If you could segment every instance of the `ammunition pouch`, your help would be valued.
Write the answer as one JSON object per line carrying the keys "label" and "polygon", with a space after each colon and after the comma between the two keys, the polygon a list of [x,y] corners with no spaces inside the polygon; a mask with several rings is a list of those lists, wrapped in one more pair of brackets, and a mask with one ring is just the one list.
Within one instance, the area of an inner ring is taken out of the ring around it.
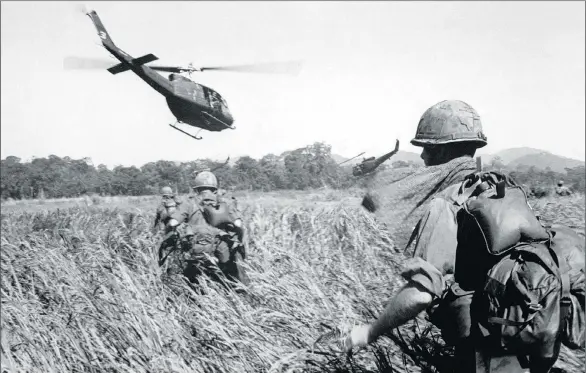
{"label": "ammunition pouch", "polygon": [[457,283],[453,283],[444,293],[441,298],[433,305],[429,313],[432,323],[438,327],[441,331],[443,339],[449,344],[456,345],[471,335],[472,325],[471,306],[475,291],[464,291]]}

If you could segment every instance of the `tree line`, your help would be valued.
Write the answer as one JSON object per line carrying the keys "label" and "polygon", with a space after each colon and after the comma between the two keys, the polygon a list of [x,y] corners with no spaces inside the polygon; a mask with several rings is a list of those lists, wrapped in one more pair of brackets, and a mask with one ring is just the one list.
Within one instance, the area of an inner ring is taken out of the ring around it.
{"label": "tree line", "polygon": [[[35,158],[28,162],[23,162],[18,157],[9,156],[1,160],[0,173],[0,190],[2,199],[21,199],[78,197],[84,195],[101,195],[105,196],[128,195],[133,196],[157,194],[162,186],[171,186],[177,193],[188,193],[196,173],[204,169],[213,169],[220,182],[220,187],[229,190],[259,190],[263,191],[284,190],[301,190],[323,188],[344,189],[356,185],[361,181],[352,176],[352,166],[348,164],[340,165],[332,158],[331,145],[319,142],[292,151],[288,151],[279,155],[269,154],[258,160],[247,156],[241,157],[234,163],[224,165],[220,162],[208,159],[202,159],[186,162],[174,162],[163,160],[148,163],[140,167],[132,166],[117,166],[111,169],[102,164],[94,166],[90,158],[74,159],[52,155],[46,158]],[[554,185],[557,180],[564,179],[567,185],[576,190],[585,191],[585,173],[584,166],[566,170],[566,175],[547,170],[519,167],[510,171],[512,177],[520,183],[534,187]],[[380,166],[379,170],[387,168],[413,169],[420,166],[412,162],[396,161],[391,160]],[[506,169],[496,157],[488,167],[496,169]]]}

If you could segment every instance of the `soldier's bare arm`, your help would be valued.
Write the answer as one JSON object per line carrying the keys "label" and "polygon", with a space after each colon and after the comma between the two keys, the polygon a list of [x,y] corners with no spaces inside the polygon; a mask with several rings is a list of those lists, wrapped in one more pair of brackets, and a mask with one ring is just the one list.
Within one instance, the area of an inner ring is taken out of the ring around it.
{"label": "soldier's bare arm", "polygon": [[419,230],[417,235],[418,239],[415,251],[415,257],[407,261],[402,275],[408,282],[390,301],[380,316],[372,324],[356,327],[346,341],[345,349],[349,350],[353,347],[361,347],[374,341],[382,335],[414,318],[421,312],[430,306],[434,298],[442,295],[444,284],[443,275],[447,272],[452,271],[455,263],[455,254],[457,246],[457,236],[456,209],[445,199],[437,198],[431,202],[428,211],[422,219]]}

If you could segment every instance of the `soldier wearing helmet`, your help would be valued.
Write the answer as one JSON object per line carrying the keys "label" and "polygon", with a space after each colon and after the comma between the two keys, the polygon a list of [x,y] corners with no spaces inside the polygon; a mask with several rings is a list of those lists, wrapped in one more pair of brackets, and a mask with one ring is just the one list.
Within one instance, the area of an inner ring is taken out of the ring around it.
{"label": "soldier wearing helmet", "polygon": [[426,166],[440,165],[460,156],[474,157],[476,149],[484,147],[487,143],[487,139],[483,132],[479,115],[472,107],[461,101],[443,101],[426,110],[419,122],[415,137],[411,140],[412,144],[423,148],[421,156]]}
{"label": "soldier wearing helmet", "polygon": [[[209,171],[202,171],[197,174],[192,185],[193,194],[184,208],[173,216],[176,221],[186,226],[192,237],[190,247],[186,252],[180,253],[180,260],[184,275],[192,280],[202,273],[200,264],[205,261],[204,257],[210,257],[217,265],[223,274],[231,280],[236,280],[245,284],[249,282],[241,263],[245,258],[245,250],[243,242],[243,229],[241,216],[234,198],[229,202],[218,195],[218,181],[215,175]],[[217,279],[217,274],[211,276]]]}
{"label": "soldier wearing helmet", "polygon": [[572,194],[572,192],[568,187],[564,186],[564,182],[563,180],[559,180],[555,189],[556,194],[560,196],[568,196]]}
{"label": "soldier wearing helmet", "polygon": [[154,228],[156,231],[160,223],[161,224],[166,225],[166,224],[170,217],[177,209],[181,204],[180,199],[176,196],[171,187],[167,186],[161,187],[160,193],[162,198],[161,202],[157,208],[156,213]]}
{"label": "soldier wearing helmet", "polygon": [[[487,145],[487,138],[483,132],[479,115],[471,106],[461,101],[450,100],[440,102],[427,109],[419,120],[415,136],[412,140],[412,144],[423,148],[421,155],[426,167],[422,172],[413,174],[413,183],[426,172],[442,171],[442,180],[449,178],[450,184],[431,184],[425,192],[427,196],[433,196],[420,215],[418,224],[412,224],[414,243],[413,257],[406,261],[402,274],[407,283],[396,293],[376,320],[370,324],[355,326],[345,340],[345,349],[350,352],[353,347],[362,347],[375,341],[381,336],[413,319],[422,311],[432,312],[432,306],[444,300],[456,272],[456,250],[458,246],[458,217],[462,207],[456,203],[459,188],[465,177],[476,170],[475,163],[473,158],[477,149]],[[506,365],[506,373],[524,372],[516,356],[494,356],[468,335],[462,333],[454,343],[456,350],[456,369],[460,372],[505,372],[501,370],[477,370],[476,364],[490,363],[493,367],[497,364]],[[380,213],[380,209],[391,209],[395,207],[391,204],[381,205],[382,197],[366,195],[362,205],[372,212]],[[462,322],[457,328],[465,330]],[[484,362],[476,361],[479,356]],[[458,250],[470,250],[469,247]]]}
{"label": "soldier wearing helmet", "polygon": [[218,199],[218,181],[216,177],[212,172],[208,171],[202,171],[197,174],[191,189],[196,193],[194,197],[198,197],[200,205],[209,205],[217,203]]}

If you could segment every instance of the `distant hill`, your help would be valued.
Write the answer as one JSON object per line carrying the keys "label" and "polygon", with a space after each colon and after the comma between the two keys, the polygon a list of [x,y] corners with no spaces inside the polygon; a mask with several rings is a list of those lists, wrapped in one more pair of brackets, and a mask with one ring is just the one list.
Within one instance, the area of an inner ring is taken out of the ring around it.
{"label": "distant hill", "polygon": [[545,152],[537,154],[533,154],[522,156],[512,161],[507,164],[508,167],[517,167],[518,165],[522,165],[530,167],[533,166],[540,169],[545,169],[549,167],[552,171],[563,173],[565,173],[565,168],[571,168],[586,165],[583,161],[573,159],[559,156],[550,153]]}
{"label": "distant hill", "polygon": [[539,149],[524,147],[519,148],[514,148],[506,149],[490,155],[482,155],[483,164],[489,164],[497,156],[503,161],[504,165],[511,168],[515,168],[519,166],[534,167],[538,169],[545,169],[549,167],[551,170],[556,172],[565,173],[565,168],[571,168],[579,166],[584,166],[586,162],[570,158],[559,156],[549,152]]}
{"label": "distant hill", "polygon": [[487,155],[487,161],[493,160],[492,159],[497,156],[500,157],[504,164],[506,165],[521,157],[531,156],[537,154],[543,153],[544,151],[540,149],[531,148],[527,147],[521,147],[519,148],[511,148],[503,150],[491,155]]}

